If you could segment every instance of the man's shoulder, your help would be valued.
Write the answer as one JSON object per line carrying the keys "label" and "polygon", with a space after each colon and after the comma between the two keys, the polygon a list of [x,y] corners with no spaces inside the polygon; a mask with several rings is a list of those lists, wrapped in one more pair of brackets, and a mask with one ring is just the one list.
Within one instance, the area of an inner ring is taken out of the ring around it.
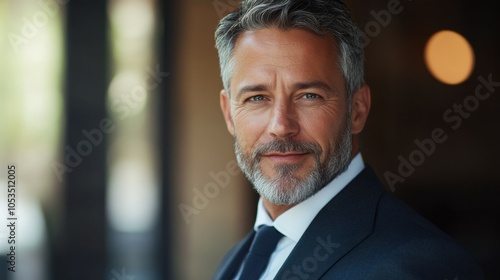
{"label": "man's shoulder", "polygon": [[[348,253],[331,268],[338,274],[340,270],[349,273],[349,279],[358,279],[355,277],[364,275],[362,279],[443,279],[482,279],[481,271],[476,261],[469,252],[452,238],[392,194],[384,189],[372,170],[365,170],[354,184],[358,186],[351,186],[358,191],[357,198],[366,203],[370,201],[377,201],[375,206],[366,205],[376,212],[371,216],[373,220],[371,232]],[[370,198],[359,196],[359,192],[365,192]],[[360,275],[350,275],[354,271],[359,271]],[[363,215],[368,215],[366,210]],[[357,223],[354,219],[351,223]],[[358,214],[364,213],[360,210]]]}
{"label": "man's shoulder", "polygon": [[357,279],[358,275],[364,279],[439,279],[443,280],[462,279],[483,279],[481,270],[477,262],[467,250],[453,239],[424,218],[414,212],[411,208],[395,200],[386,205],[382,198],[373,231],[368,237],[337,263],[329,273],[342,271],[348,274],[348,279]]}
{"label": "man's shoulder", "polygon": [[[380,234],[380,238],[392,238],[392,240],[402,240],[420,238],[434,238],[452,241],[454,240],[442,231],[436,226],[390,192],[386,190],[371,167],[367,166],[352,183],[348,186],[346,192],[351,192],[340,199],[344,200],[355,199],[363,204],[357,210],[356,215],[369,215],[373,220],[373,231],[372,235],[377,236]],[[370,211],[361,208],[365,208],[370,204],[371,206]]]}
{"label": "man's shoulder", "polygon": [[[454,247],[460,251],[465,251],[452,237],[445,233],[427,219],[423,217],[407,205],[389,193],[385,193],[380,200],[375,218],[374,229],[371,238],[382,241],[383,239],[385,245],[391,245],[401,248],[409,249],[413,247],[423,252],[426,251],[430,253],[434,252],[438,254],[443,253],[452,253]],[[445,252],[438,252],[438,248],[447,249]]]}
{"label": "man's shoulder", "polygon": [[376,214],[374,218],[374,225],[371,237],[378,240],[385,240],[384,244],[403,244],[408,247],[412,244],[425,247],[425,244],[432,244],[433,247],[439,247],[438,244],[442,244],[442,246],[463,248],[451,236],[444,232],[426,218],[422,216],[409,206],[396,197],[391,193],[385,191],[382,195],[378,202]]}

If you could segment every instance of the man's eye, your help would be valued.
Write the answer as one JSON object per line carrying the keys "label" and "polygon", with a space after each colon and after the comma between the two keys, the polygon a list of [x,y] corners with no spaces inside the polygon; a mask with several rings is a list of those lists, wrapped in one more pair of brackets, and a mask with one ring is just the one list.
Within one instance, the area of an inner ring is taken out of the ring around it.
{"label": "man's eye", "polygon": [[318,94],[310,93],[308,93],[304,95],[304,98],[309,99],[316,99],[320,97]]}
{"label": "man's eye", "polygon": [[260,95],[255,95],[257,96],[253,96],[248,99],[250,101],[255,102],[264,101],[264,96]]}

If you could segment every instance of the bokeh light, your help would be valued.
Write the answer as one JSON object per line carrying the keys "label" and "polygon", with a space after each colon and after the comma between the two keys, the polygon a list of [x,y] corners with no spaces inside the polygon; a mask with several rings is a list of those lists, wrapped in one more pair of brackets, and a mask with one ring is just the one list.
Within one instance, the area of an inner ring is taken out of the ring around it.
{"label": "bokeh light", "polygon": [[472,48],[468,41],[461,35],[453,31],[447,30],[446,30],[435,33],[429,40],[425,49],[425,60],[427,67],[433,76],[442,83],[453,85],[459,84],[465,81],[470,75],[474,66],[474,53]]}

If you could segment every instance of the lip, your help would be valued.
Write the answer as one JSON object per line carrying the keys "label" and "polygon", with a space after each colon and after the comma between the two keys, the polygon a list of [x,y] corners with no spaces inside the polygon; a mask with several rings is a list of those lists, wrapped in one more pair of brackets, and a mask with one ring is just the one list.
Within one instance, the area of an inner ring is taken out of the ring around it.
{"label": "lip", "polygon": [[307,157],[308,153],[298,152],[289,152],[285,153],[270,153],[262,155],[265,158],[267,158],[273,161],[283,163],[287,163],[296,162],[302,160],[306,155]]}

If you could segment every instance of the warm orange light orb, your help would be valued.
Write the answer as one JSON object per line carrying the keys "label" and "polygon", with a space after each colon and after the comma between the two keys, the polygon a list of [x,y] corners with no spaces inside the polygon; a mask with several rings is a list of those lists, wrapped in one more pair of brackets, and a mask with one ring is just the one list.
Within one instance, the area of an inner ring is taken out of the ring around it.
{"label": "warm orange light orb", "polygon": [[461,83],[469,77],[474,67],[474,52],[468,41],[463,36],[453,31],[445,30],[434,34],[429,40],[425,48],[425,60],[427,67],[433,76],[442,83],[453,85]]}

